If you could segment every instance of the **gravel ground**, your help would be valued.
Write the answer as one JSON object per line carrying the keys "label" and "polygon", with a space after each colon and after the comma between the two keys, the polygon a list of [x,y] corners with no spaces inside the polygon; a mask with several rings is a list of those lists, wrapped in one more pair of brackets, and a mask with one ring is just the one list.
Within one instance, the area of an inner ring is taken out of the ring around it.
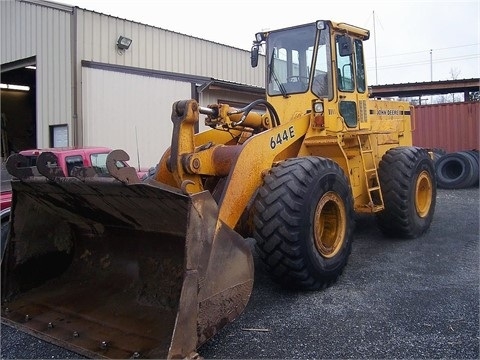
{"label": "gravel ground", "polygon": [[[317,292],[287,292],[272,282],[262,270],[256,258],[255,284],[251,299],[244,313],[198,350],[204,358],[219,359],[398,359],[479,359],[479,189],[459,190],[438,190],[436,213],[430,231],[421,238],[413,240],[385,239],[378,230],[373,217],[362,216],[358,218],[355,238],[351,257],[342,277],[330,288]],[[83,358],[78,355],[32,337],[1,324],[1,359]]]}

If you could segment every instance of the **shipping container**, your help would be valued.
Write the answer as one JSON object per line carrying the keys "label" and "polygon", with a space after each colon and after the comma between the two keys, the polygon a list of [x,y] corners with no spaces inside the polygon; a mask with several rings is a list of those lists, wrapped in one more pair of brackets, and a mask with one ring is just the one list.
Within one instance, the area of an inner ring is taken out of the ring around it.
{"label": "shipping container", "polygon": [[439,148],[449,152],[479,149],[480,113],[480,102],[460,102],[456,103],[450,103],[414,106],[413,123],[414,127],[413,136],[413,145],[428,148]]}

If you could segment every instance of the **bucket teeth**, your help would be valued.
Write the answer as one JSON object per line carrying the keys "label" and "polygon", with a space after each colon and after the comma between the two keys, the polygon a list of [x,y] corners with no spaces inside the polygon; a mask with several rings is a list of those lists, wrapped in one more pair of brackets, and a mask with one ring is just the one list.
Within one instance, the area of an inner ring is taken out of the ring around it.
{"label": "bucket teeth", "polygon": [[55,178],[62,177],[66,177],[62,169],[58,164],[58,158],[54,153],[50,152],[42,152],[37,159],[37,168],[39,173],[44,176],[50,180],[54,180]]}
{"label": "bucket teeth", "polygon": [[117,161],[123,161],[125,162],[131,159],[129,156],[124,150],[113,150],[108,154],[106,162],[107,168],[110,174],[118,180],[126,184],[133,184],[140,183],[140,180],[134,168],[132,167],[117,167]]}
{"label": "bucket teeth", "polygon": [[9,174],[21,180],[34,176],[37,171],[34,172],[34,167],[30,167],[28,164],[28,159],[22,155],[18,154],[11,154],[8,158],[5,166]]}
{"label": "bucket teeth", "polygon": [[[59,164],[58,157],[52,152],[45,151],[38,156],[36,162],[36,166],[29,166],[29,162],[27,158],[20,154],[13,154],[7,160],[6,167],[8,172],[14,177],[21,180],[25,180],[37,176],[43,176],[52,181],[58,178],[67,177]],[[130,159],[129,155],[124,150],[113,150],[107,155],[106,164],[109,175],[127,185],[141,183],[136,171],[133,167],[127,166],[118,167],[117,164],[120,162],[124,163]],[[67,176],[69,175],[83,181],[87,179],[101,176],[93,166],[86,167],[74,167]]]}

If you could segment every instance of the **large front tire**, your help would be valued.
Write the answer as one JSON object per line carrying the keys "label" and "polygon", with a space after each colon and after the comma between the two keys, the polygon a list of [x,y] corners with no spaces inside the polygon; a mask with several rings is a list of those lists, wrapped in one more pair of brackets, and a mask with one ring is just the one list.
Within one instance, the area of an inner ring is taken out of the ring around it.
{"label": "large front tire", "polygon": [[348,180],[343,171],[336,163],[328,159],[311,156],[287,160],[272,169],[265,179],[264,184],[259,190],[254,203],[254,235],[259,256],[274,279],[287,287],[308,290],[317,290],[329,285],[335,281],[342,272],[351,251],[354,224],[353,199]]}
{"label": "large front tire", "polygon": [[384,234],[391,237],[412,238],[418,237],[427,231],[432,221],[436,202],[436,180],[433,162],[426,150],[418,147],[397,147],[387,151],[380,162],[378,171],[385,209],[377,214],[378,226]]}

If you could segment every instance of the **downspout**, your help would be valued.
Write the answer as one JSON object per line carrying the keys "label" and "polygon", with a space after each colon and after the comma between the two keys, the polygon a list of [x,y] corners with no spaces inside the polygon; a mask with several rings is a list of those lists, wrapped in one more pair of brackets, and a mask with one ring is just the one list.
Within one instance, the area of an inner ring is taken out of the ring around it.
{"label": "downspout", "polygon": [[70,49],[72,78],[72,128],[73,144],[69,145],[79,145],[78,123],[78,119],[77,82],[78,81],[77,76],[77,7],[73,7],[72,20],[70,23]]}
{"label": "downspout", "polygon": [[83,136],[81,122],[81,109],[80,111],[81,102],[79,98],[78,71],[78,38],[78,7],[74,6],[73,9],[70,35],[71,33],[71,56],[72,78],[72,110],[73,108],[72,121],[73,143],[74,146],[83,146]]}

